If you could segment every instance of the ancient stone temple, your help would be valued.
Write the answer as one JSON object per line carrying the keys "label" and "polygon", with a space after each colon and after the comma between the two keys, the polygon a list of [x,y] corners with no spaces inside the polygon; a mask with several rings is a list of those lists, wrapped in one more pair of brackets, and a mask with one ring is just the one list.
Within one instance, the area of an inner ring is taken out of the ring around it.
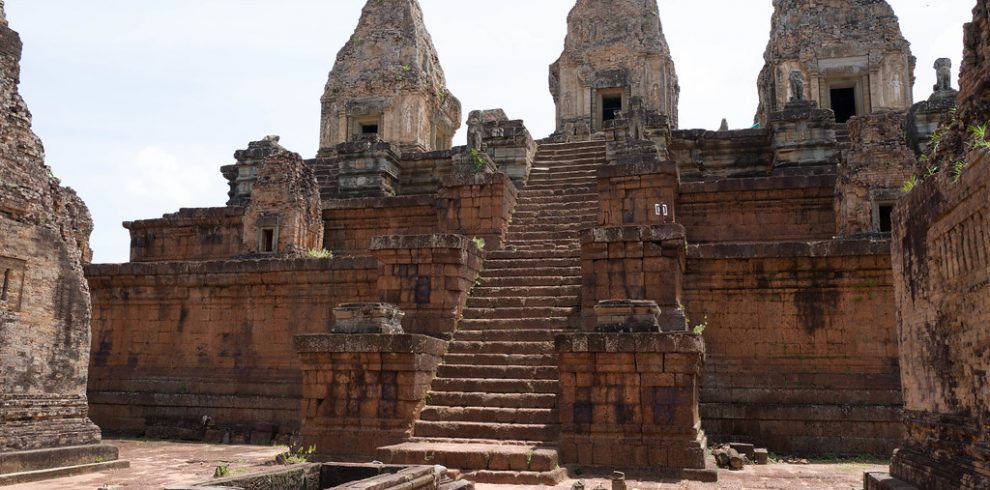
{"label": "ancient stone temple", "polygon": [[775,0],[770,41],[764,56],[766,63],[758,81],[760,98],[759,121],[765,127],[772,113],[782,110],[788,101],[801,96],[793,92],[790,77],[796,72],[804,77],[808,100],[813,101],[821,108],[833,109],[837,122],[844,123],[854,116],[864,115],[883,110],[905,111],[913,104],[914,64],[908,41],[904,39],[892,8],[886,1],[866,0],[828,0],[813,2],[801,0]]}
{"label": "ancient stone temple", "polygon": [[424,25],[422,11],[416,0],[384,0],[366,3],[357,28],[352,37],[339,53],[330,75],[322,101],[321,153],[329,151],[337,144],[376,137],[411,150],[427,151],[449,149],[455,132],[461,125],[461,103],[448,91],[444,74],[430,36]]}
{"label": "ancient stone temple", "polygon": [[650,0],[607,2],[579,0],[568,16],[568,31],[562,55],[550,68],[550,90],[557,108],[557,135],[564,139],[586,138],[603,130],[607,122],[614,120],[619,112],[630,110],[632,98],[641,99],[643,108],[667,115],[673,127],[677,126],[679,87],[674,65],[661,25],[657,2]]}
{"label": "ancient stone temple", "polygon": [[965,28],[965,53],[956,115],[939,129],[946,146],[929,149],[930,165],[946,169],[933,173],[899,201],[895,215],[893,256],[900,332],[907,435],[895,454],[889,475],[867,474],[866,489],[921,489],[934,490],[990,488],[990,395],[987,372],[990,343],[990,287],[990,151],[985,146],[986,135],[968,128],[986,124],[990,115],[990,2],[980,0],[974,11],[974,21]]}
{"label": "ancient stone temple", "polygon": [[[448,92],[416,0],[369,0],[355,35],[340,54],[324,96],[323,140],[315,158],[306,159],[282,147],[274,135],[248,144],[221,170],[230,187],[226,207],[184,210],[155,219],[131,222],[131,263],[86,268],[93,294],[94,332],[89,396],[93,419],[112,432],[223,442],[300,441],[326,458],[366,459],[398,464],[442,464],[475,481],[527,484],[560,482],[568,465],[649,469],[665,476],[710,480],[716,477],[705,449],[709,441],[746,441],[786,454],[888,454],[903,440],[901,372],[890,248],[894,205],[903,183],[918,172],[919,142],[932,120],[950,116],[950,106],[934,103],[912,112],[913,61],[886,1],[820,2],[815,13],[796,2],[778,1],[766,71],[759,81],[763,125],[749,130],[677,130],[677,80],[655,1],[578,1],[569,17],[564,53],[551,70],[551,90],[557,102],[558,131],[535,141],[523,123],[496,109],[469,112],[467,147],[449,147],[461,108]],[[828,37],[847,28],[844,40]]]}
{"label": "ancient stone temple", "polygon": [[119,467],[116,448],[101,444],[100,429],[89,419],[86,392],[90,345],[90,297],[81,266],[91,258],[88,241],[93,226],[87,208],[72,190],[61,186],[43,160],[43,147],[31,129],[30,113],[18,92],[21,43],[18,34],[8,27],[0,1],[0,176],[0,485]]}

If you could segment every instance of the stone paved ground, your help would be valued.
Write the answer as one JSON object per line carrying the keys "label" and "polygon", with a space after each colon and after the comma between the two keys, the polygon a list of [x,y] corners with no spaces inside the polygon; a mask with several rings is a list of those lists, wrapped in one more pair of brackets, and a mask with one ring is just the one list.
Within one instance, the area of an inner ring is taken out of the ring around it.
{"label": "stone paved ground", "polygon": [[[262,470],[283,449],[275,447],[210,445],[152,441],[112,440],[107,442],[120,448],[122,457],[131,461],[130,469],[63,479],[55,481],[9,486],[2,490],[95,490],[105,484],[119,485],[122,490],[159,490],[171,484],[209,479],[218,465],[227,464],[235,474]],[[887,467],[873,464],[841,463],[801,465],[776,464],[762,467],[749,467],[743,472],[721,472],[719,483],[667,483],[628,481],[629,490],[860,490],[864,471],[883,471]],[[545,490],[547,487],[518,487],[499,485],[478,485],[476,490]],[[584,481],[588,490],[593,490],[599,482],[610,488],[609,481],[590,478]],[[569,490],[573,481],[567,481],[554,490]]]}
{"label": "stone paved ground", "polygon": [[130,461],[131,467],[127,469],[61,479],[55,481],[32,483],[3,487],[3,490],[95,490],[105,484],[119,485],[124,490],[161,490],[166,486],[178,483],[203,481],[212,477],[217,466],[227,463],[234,474],[261,471],[266,463],[272,462],[276,454],[285,450],[279,447],[192,444],[156,441],[128,440],[107,440],[106,443],[114,445],[120,449],[121,457]]}

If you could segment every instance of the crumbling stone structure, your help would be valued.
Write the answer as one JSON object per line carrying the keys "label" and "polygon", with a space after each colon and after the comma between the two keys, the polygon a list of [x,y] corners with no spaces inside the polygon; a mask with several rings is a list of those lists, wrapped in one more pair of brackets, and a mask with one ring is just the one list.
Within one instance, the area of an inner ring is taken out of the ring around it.
{"label": "crumbling stone structure", "polygon": [[82,268],[91,258],[89,244],[92,222],[87,208],[73,190],[62,186],[45,164],[42,144],[31,128],[31,115],[18,91],[22,42],[17,33],[8,27],[0,1],[0,178],[0,485],[32,481],[56,476],[126,466],[126,462],[117,461],[117,448],[101,444],[101,430],[90,420],[86,394],[90,346],[90,299]]}
{"label": "crumbling stone structure", "polygon": [[[229,205],[126,224],[132,235],[132,264],[88,267],[96,314],[90,399],[95,420],[116,431],[208,440],[262,442],[299,435],[325,457],[358,456],[396,464],[442,463],[474,481],[555,485],[567,464],[647,466],[677,476],[710,480],[714,475],[703,450],[709,440],[749,442],[781,453],[889,453],[904,436],[895,297],[887,219],[892,190],[919,165],[905,135],[913,64],[890,7],[883,1],[820,4],[817,14],[794,2],[778,1],[767,71],[760,80],[763,126],[749,130],[677,130],[677,81],[654,1],[578,2],[571,14],[564,54],[552,69],[551,83],[558,105],[558,132],[535,142],[524,126],[497,109],[470,113],[468,147],[449,148],[436,142],[450,113],[424,82],[441,73],[437,63],[411,63],[392,56],[414,50],[435,61],[416,1],[370,1],[356,33],[339,58],[325,102],[324,140],[316,157],[304,162],[271,139],[249,144],[223,172],[231,185]],[[841,79],[860,89],[868,109],[841,123],[823,91]],[[389,122],[408,103],[442,118],[419,118],[393,132]],[[378,132],[354,138],[354,121],[380,109]],[[841,19],[853,19],[848,42],[829,38]],[[270,215],[278,216],[275,242],[265,239]]]}
{"label": "crumbling stone structure", "polygon": [[[966,131],[970,125],[990,118],[990,1],[978,0],[973,21],[965,27],[965,49],[959,96],[958,122],[943,127],[949,149],[935,154],[933,164],[944,165],[961,157],[961,172],[944,171],[931,176],[900,200],[894,214],[894,265],[901,346],[901,363],[907,435],[894,456],[890,475],[866,474],[866,489],[978,489],[990,487],[990,395],[987,372],[990,332],[986,327],[990,308],[990,221],[990,152],[977,144],[976,136]],[[966,146],[952,146],[953,142],[966,142]]]}
{"label": "crumbling stone structure", "polygon": [[[907,111],[913,102],[912,92],[915,60],[911,54],[910,45],[904,38],[892,8],[886,1],[866,0],[828,0],[817,2],[798,0],[775,0],[770,41],[764,56],[766,64],[758,80],[760,103],[757,120],[765,127],[773,113],[781,111],[790,100],[810,100],[820,107],[834,110],[838,123],[846,123],[851,116],[868,114],[882,110]],[[806,94],[795,93],[791,78],[796,72],[803,76]]]}
{"label": "crumbling stone structure", "polygon": [[448,90],[443,70],[429,34],[425,27],[422,10],[416,0],[384,0],[365,4],[357,29],[339,54],[328,80],[322,102],[321,153],[330,153],[337,144],[353,141],[377,139],[397,145],[405,150],[426,151],[449,149],[455,132],[461,125],[461,104]]}
{"label": "crumbling stone structure", "polygon": [[568,16],[568,32],[562,56],[550,67],[550,91],[557,107],[557,136],[565,141],[587,139],[605,129],[606,122],[614,120],[617,114],[629,109],[631,99],[635,97],[642,100],[643,107],[668,116],[673,127],[677,126],[679,91],[678,80],[668,45],[663,33],[657,3],[651,0],[634,0],[604,3],[592,0],[579,0]]}

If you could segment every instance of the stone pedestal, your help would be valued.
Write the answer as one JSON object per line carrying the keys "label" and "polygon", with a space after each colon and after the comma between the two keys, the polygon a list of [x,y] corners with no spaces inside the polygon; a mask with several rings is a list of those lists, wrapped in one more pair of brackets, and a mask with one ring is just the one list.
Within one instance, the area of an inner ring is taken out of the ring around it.
{"label": "stone pedestal", "polygon": [[437,219],[439,231],[483,239],[487,250],[496,250],[502,247],[516,201],[517,190],[511,179],[503,173],[488,174],[456,175],[445,177],[437,201]]}
{"label": "stone pedestal", "polygon": [[665,334],[657,333],[585,333],[559,335],[556,340],[560,377],[559,409],[561,426],[560,447],[561,464],[575,464],[616,468],[650,468],[668,476],[713,481],[718,478],[706,460],[706,439],[701,427],[699,411],[699,374],[705,358],[704,342],[701,336],[684,333]]}
{"label": "stone pedestal", "polygon": [[510,120],[501,109],[481,111],[472,111],[468,118],[469,130],[469,146],[483,149],[495,162],[499,171],[510,177],[514,183],[523,185],[527,182],[537,150],[537,146],[522,120]]}
{"label": "stone pedestal", "polygon": [[371,250],[380,263],[377,285],[381,301],[399,306],[407,315],[403,323],[406,332],[449,339],[453,333],[465,305],[469,291],[474,285],[481,267],[481,250],[468,238],[457,235],[382,236],[372,240]]}
{"label": "stone pedestal", "polygon": [[446,346],[444,341],[422,335],[344,334],[304,335],[295,337],[295,347],[301,359],[303,374],[302,425],[299,443],[305,447],[315,446],[317,455],[329,457],[355,456],[373,458],[378,447],[405,442],[410,436],[413,423],[418,418]]}
{"label": "stone pedestal", "polygon": [[840,150],[836,138],[835,117],[832,111],[819,109],[816,103],[809,101],[792,101],[786,105],[783,111],[774,113],[770,116],[771,140],[773,151],[773,174],[778,175],[832,173],[840,158]]}
{"label": "stone pedestal", "polygon": [[599,201],[598,225],[602,226],[659,225],[676,222],[675,207],[679,191],[679,180],[676,162],[661,160],[659,147],[652,141],[609,142],[607,153],[609,165],[599,168],[597,173]]}
{"label": "stone pedestal", "polygon": [[392,145],[374,141],[359,141],[337,145],[336,150],[339,161],[338,187],[340,195],[344,197],[383,197],[396,195],[400,169],[398,165],[398,151]]}
{"label": "stone pedestal", "polygon": [[655,302],[665,314],[662,318],[665,331],[686,330],[683,314],[677,315],[681,301],[682,283],[686,257],[685,229],[681,226],[674,224],[655,226],[634,226],[599,228],[583,231],[581,235],[582,281],[582,326],[585,331],[594,330],[596,323],[595,308],[600,302],[620,299],[631,300],[649,300]]}

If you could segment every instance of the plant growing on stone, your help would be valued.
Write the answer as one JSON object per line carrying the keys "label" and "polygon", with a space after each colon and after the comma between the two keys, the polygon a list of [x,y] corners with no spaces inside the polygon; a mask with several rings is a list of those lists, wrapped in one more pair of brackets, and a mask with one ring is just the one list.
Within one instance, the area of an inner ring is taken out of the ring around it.
{"label": "plant growing on stone", "polygon": [[902,193],[909,193],[921,182],[918,176],[913,176],[906,181],[902,186]]}
{"label": "plant growing on stone", "polygon": [[311,457],[316,451],[316,446],[312,445],[308,447],[305,447],[290,445],[286,451],[276,456],[276,463],[284,465],[303,464],[308,463]]}
{"label": "plant growing on stone", "polygon": [[987,136],[988,124],[984,124],[980,125],[971,125],[968,129],[974,140],[969,144],[972,149],[990,149],[990,141],[987,140]]}
{"label": "plant growing on stone", "polygon": [[473,148],[470,151],[470,155],[472,158],[472,168],[475,173],[483,172],[486,166],[486,163],[480,152],[479,153],[477,149]]}
{"label": "plant growing on stone", "polygon": [[486,243],[485,239],[479,237],[475,237],[471,240],[476,249],[480,252],[484,251],[486,244]]}
{"label": "plant growing on stone", "polygon": [[692,332],[696,335],[702,335],[705,330],[707,329],[708,325],[708,318],[706,315],[703,322],[694,326]]}
{"label": "plant growing on stone", "polygon": [[331,259],[334,257],[333,252],[325,249],[310,249],[307,253],[307,257],[315,259]]}
{"label": "plant growing on stone", "polygon": [[224,464],[216,467],[213,478],[223,478],[229,476],[231,472],[228,464]]}
{"label": "plant growing on stone", "polygon": [[961,179],[963,172],[968,165],[965,160],[959,160],[954,164],[953,169],[953,183],[957,182]]}

